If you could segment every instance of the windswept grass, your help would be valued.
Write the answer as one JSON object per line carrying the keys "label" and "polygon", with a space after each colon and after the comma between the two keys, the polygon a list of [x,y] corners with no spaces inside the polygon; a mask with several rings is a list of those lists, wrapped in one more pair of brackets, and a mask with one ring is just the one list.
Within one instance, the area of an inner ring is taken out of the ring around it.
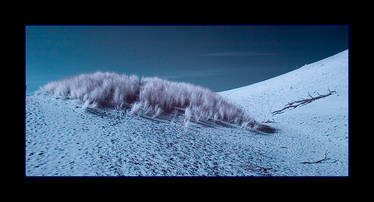
{"label": "windswept grass", "polygon": [[83,101],[85,106],[96,106],[100,108],[106,108],[129,109],[131,114],[140,114],[157,117],[161,114],[167,114],[171,115],[177,112],[182,112],[185,118],[186,126],[191,121],[207,121],[214,122],[221,121],[232,124],[251,129],[266,128],[263,132],[270,133],[274,132],[271,127],[258,124],[240,108],[226,101],[222,97],[208,89],[200,86],[182,82],[173,82],[154,77],[140,79],[134,75],[130,76],[107,72],[97,72],[92,74],[83,74],[76,76],[67,78],[49,83],[41,88],[41,92],[46,92],[55,96],[71,99],[77,99]]}

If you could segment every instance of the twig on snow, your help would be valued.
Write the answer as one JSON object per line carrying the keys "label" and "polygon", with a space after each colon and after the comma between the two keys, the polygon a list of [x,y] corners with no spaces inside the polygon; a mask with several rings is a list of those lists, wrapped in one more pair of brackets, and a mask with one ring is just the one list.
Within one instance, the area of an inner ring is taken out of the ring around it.
{"label": "twig on snow", "polygon": [[291,102],[290,102],[283,108],[279,110],[273,111],[272,113],[273,115],[280,114],[284,112],[284,110],[291,108],[295,108],[302,105],[305,105],[312,102],[312,101],[325,97],[332,95],[334,93],[336,93],[336,91],[332,91],[329,89],[328,88],[329,93],[324,95],[320,95],[317,91],[318,96],[315,97],[311,96],[309,92],[308,93],[309,98],[305,98],[297,101]]}
{"label": "twig on snow", "polygon": [[301,162],[301,164],[315,164],[320,163],[324,161],[328,160],[331,158],[327,158],[327,153],[325,153],[325,157],[322,159],[317,161],[311,162]]}

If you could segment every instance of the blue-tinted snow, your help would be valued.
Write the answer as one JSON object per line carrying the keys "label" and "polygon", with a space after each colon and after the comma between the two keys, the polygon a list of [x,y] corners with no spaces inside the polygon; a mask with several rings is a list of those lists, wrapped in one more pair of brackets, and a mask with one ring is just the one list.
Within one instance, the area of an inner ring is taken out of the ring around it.
{"label": "blue-tinted snow", "polygon": [[[87,113],[78,101],[57,99],[44,95],[32,95],[26,97],[26,176],[185,176],[335,176],[348,176],[348,50],[328,58],[266,81],[220,93],[225,98],[243,108],[258,121],[272,121],[269,125],[279,128],[280,132],[269,135],[261,135],[238,129],[226,128],[210,128],[199,125],[191,126],[185,133],[182,120],[157,123],[147,119],[110,110],[103,116]],[[272,115],[271,112],[280,109],[290,102],[312,95],[325,94],[330,89],[338,93],[277,115]]]}

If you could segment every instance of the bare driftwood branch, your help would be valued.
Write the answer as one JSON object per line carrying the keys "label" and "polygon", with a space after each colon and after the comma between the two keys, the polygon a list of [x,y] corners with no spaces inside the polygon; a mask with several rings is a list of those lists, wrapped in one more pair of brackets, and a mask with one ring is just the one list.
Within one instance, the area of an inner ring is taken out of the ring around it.
{"label": "bare driftwood branch", "polygon": [[279,110],[273,111],[272,114],[274,115],[283,113],[286,109],[293,108],[295,108],[302,105],[305,105],[312,102],[312,101],[325,97],[332,95],[334,93],[336,93],[336,91],[332,91],[329,89],[328,88],[329,93],[322,95],[320,95],[317,91],[318,96],[314,97],[308,92],[308,94],[309,98],[306,98],[292,102],[290,102],[283,108]]}
{"label": "bare driftwood branch", "polygon": [[328,160],[331,158],[327,158],[327,153],[325,153],[325,157],[322,159],[317,161],[311,162],[301,162],[301,164],[315,164],[320,163],[324,161]]}

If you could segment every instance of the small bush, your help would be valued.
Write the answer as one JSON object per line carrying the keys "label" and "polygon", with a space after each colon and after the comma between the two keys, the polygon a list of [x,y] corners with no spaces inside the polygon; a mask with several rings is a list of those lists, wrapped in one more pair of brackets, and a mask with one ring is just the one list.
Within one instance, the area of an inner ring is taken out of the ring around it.
{"label": "small bush", "polygon": [[[191,121],[213,121],[211,122],[222,121],[244,127],[255,128],[256,121],[250,117],[241,109],[223,99],[222,97],[206,88],[188,83],[180,82],[172,82],[155,77],[151,78],[142,78],[141,81],[134,75],[130,76],[107,72],[97,72],[92,74],[83,74],[76,76],[67,78],[49,83],[41,88],[41,92],[46,92],[55,96],[71,99],[78,99],[85,103],[85,107],[92,105],[102,108],[116,108],[124,109],[129,108],[131,114],[141,114],[153,116],[158,116],[163,113],[168,115],[175,114],[178,110],[184,113],[186,126]],[[262,127],[267,131],[272,131],[270,128]]]}

